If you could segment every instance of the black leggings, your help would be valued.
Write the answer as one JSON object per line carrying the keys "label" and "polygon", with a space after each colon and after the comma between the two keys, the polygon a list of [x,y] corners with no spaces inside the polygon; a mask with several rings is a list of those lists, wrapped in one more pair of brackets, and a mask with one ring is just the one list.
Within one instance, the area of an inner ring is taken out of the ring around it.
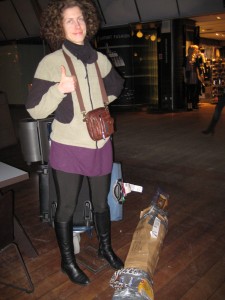
{"label": "black leggings", "polygon": [[198,84],[189,84],[191,85],[187,85],[187,101],[188,103],[192,103],[193,105],[194,106],[198,104],[199,100],[199,89]]}
{"label": "black leggings", "polygon": [[[72,219],[77,202],[83,179],[83,175],[68,173],[61,171],[52,169],[53,175],[56,188],[57,196],[57,209],[55,219],[56,222],[68,222]],[[108,209],[108,203],[107,199],[110,188],[111,173],[107,175],[92,177],[88,177],[91,199],[94,211],[95,212],[102,213]]]}

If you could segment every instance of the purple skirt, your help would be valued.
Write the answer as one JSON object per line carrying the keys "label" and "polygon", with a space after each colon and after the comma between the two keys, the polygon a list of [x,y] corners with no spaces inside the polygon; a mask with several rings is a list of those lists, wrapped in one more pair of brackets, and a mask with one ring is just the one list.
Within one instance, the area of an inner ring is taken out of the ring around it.
{"label": "purple skirt", "polygon": [[107,143],[103,147],[99,149],[91,149],[73,146],[61,144],[51,140],[49,163],[52,168],[63,171],[68,173],[72,173],[79,174],[87,176],[102,176],[111,173],[112,169],[113,156],[112,153],[112,144],[110,138]]}

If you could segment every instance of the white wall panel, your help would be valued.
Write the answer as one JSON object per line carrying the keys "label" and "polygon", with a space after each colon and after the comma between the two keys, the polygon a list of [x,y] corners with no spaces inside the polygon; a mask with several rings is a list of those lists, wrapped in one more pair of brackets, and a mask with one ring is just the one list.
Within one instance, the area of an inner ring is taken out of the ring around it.
{"label": "white wall panel", "polygon": [[[99,4],[106,22],[101,25],[104,27],[108,27],[120,25],[126,25],[130,23],[143,22],[181,18],[186,18],[216,13],[219,12],[225,12],[224,1],[222,0],[136,0],[138,11],[135,4],[135,0],[92,0]],[[0,41],[20,39],[30,37],[35,37],[39,36],[39,22],[37,14],[32,5],[32,1],[35,5],[35,0],[2,0],[0,3]],[[45,8],[50,0],[36,0],[38,6],[40,6],[40,10]],[[141,18],[139,20],[139,12]]]}
{"label": "white wall panel", "polygon": [[182,17],[197,16],[207,14],[211,14],[219,12],[224,12],[225,10],[223,3],[225,1],[221,0],[188,0],[190,1],[183,0],[177,0],[180,10],[180,16]]}
{"label": "white wall panel", "polygon": [[14,39],[17,38],[17,39],[26,37],[27,35],[21,22],[17,15],[15,10],[12,5],[10,1],[1,1],[0,4],[0,27],[2,31],[8,40]]}
{"label": "white wall panel", "polygon": [[104,16],[106,20],[106,24],[103,24],[103,26],[111,26],[124,24],[128,24],[134,22],[139,22],[139,19],[135,4],[133,0],[99,0]]}
{"label": "white wall panel", "polygon": [[45,9],[43,8],[47,7],[47,5],[49,1],[50,0],[37,0],[37,1],[42,9]]}
{"label": "white wall panel", "polygon": [[39,21],[33,8],[30,0],[13,0],[13,2],[20,17],[27,32],[28,36],[36,36],[37,32],[39,32],[39,27],[40,29],[39,22]]}
{"label": "white wall panel", "polygon": [[138,7],[141,17],[142,21],[144,22],[152,20],[171,19],[180,17],[179,16],[176,1],[177,0],[166,0],[168,1],[162,0],[137,0],[137,3]]}

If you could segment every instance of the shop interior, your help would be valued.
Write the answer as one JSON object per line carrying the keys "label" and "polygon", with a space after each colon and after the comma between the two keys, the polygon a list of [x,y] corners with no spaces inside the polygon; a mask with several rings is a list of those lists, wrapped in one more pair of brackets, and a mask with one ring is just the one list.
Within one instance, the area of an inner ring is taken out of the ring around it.
{"label": "shop interior", "polygon": [[[225,17],[225,13],[221,13],[213,15],[201,16],[192,18],[196,23],[200,35],[199,46],[200,56],[202,57],[201,72],[204,81],[205,87],[201,96],[201,101],[203,102],[218,103],[218,97],[222,94],[225,83],[225,33],[224,29],[225,23],[224,24]],[[186,49],[187,49],[191,42],[187,42]]]}

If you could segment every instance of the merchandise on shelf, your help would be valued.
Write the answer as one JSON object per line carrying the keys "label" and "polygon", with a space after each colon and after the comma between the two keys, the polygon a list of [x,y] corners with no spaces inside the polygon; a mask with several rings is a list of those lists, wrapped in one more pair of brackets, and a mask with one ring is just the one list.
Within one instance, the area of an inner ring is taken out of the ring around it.
{"label": "merchandise on shelf", "polygon": [[220,59],[222,58],[214,60],[213,59],[211,67],[212,69],[212,101],[210,102],[214,103],[217,103],[218,101],[218,97],[219,97],[225,93],[225,59]]}

